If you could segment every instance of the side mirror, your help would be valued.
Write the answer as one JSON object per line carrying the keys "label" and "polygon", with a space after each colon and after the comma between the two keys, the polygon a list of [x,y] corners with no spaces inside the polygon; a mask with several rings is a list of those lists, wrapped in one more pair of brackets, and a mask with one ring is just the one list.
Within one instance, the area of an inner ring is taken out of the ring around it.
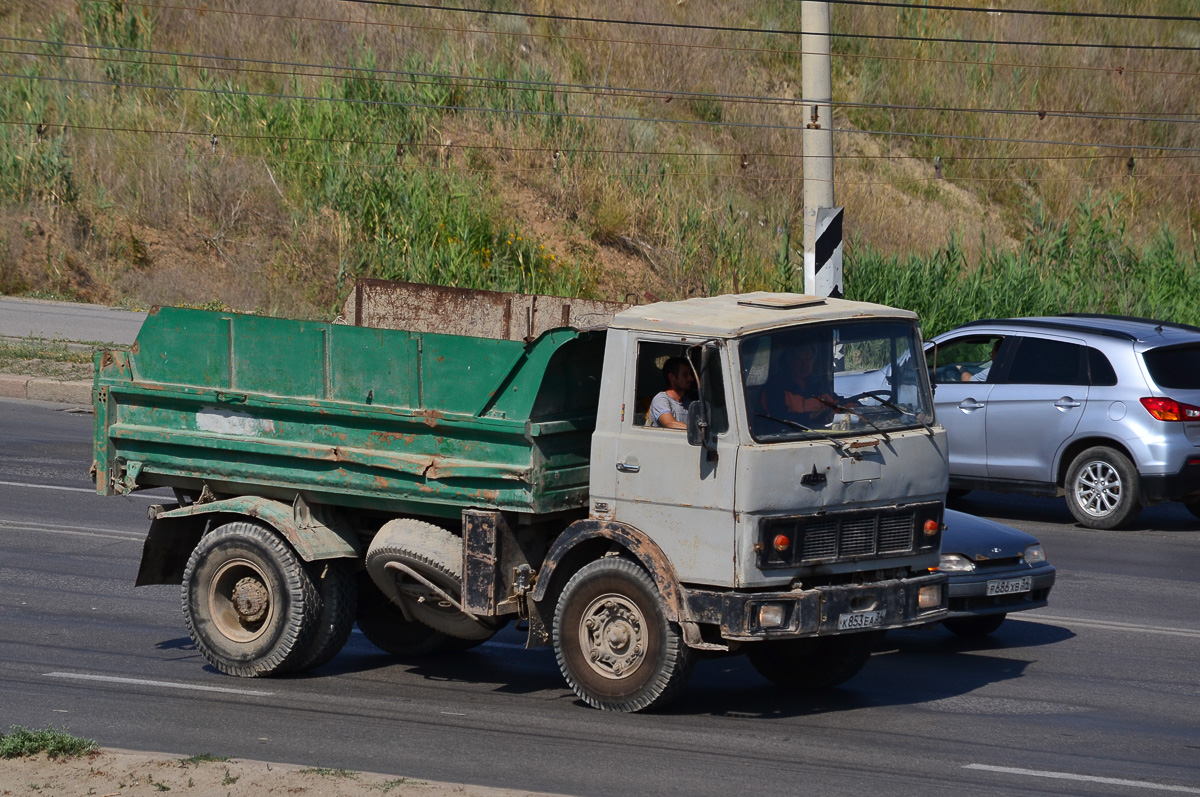
{"label": "side mirror", "polygon": [[690,403],[688,408],[687,439],[688,444],[694,446],[706,446],[708,437],[709,423],[709,408],[706,402],[699,400]]}

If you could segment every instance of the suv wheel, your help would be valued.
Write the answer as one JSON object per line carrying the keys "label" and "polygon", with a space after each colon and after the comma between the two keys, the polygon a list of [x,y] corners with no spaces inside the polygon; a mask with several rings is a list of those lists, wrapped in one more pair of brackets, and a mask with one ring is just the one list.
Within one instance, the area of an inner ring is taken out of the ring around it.
{"label": "suv wheel", "polygon": [[1092,447],[1079,454],[1069,468],[1065,487],[1068,506],[1072,514],[1081,524],[1090,528],[1106,530],[1120,528],[1133,520],[1141,510],[1139,494],[1140,489],[1138,473],[1129,459],[1119,452],[1105,447]]}

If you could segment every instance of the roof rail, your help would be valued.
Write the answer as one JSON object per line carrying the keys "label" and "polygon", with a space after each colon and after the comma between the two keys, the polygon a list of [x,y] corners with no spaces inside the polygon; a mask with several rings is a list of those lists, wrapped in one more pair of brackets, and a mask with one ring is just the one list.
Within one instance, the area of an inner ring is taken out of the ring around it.
{"label": "roof rail", "polygon": [[1160,327],[1200,333],[1200,327],[1181,323],[1132,316],[1086,313],[1062,313],[1058,317],[1075,318],[1098,318],[1109,319],[1127,322],[1142,323]]}
{"label": "roof rail", "polygon": [[[1102,336],[1133,341],[1139,340],[1138,336],[1129,332],[1121,330],[1088,327],[1080,323],[1071,323],[1069,319],[1061,316],[1049,316],[1051,317],[995,319],[981,319],[964,324],[958,328],[963,328],[996,324],[1023,327],[1033,327],[1073,332],[1085,332]],[[1113,318],[1112,316],[1096,316],[1098,317]]]}

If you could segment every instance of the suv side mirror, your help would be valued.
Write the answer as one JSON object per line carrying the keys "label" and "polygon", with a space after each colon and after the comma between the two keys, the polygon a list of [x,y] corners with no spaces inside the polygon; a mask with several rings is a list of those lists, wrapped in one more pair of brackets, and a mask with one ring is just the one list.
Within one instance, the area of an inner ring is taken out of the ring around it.
{"label": "suv side mirror", "polygon": [[706,446],[707,442],[709,426],[709,408],[707,403],[702,400],[690,402],[688,409],[687,432],[687,443],[692,446]]}

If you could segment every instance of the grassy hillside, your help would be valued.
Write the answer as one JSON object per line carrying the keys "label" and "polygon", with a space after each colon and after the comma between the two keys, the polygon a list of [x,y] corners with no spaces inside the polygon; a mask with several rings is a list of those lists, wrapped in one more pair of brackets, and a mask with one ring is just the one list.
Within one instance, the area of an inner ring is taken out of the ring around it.
{"label": "grassy hillside", "polygon": [[[0,20],[0,290],[132,304],[211,303],[297,316],[330,316],[357,275],[585,296],[677,296],[762,288],[795,288],[801,238],[800,52],[798,0],[764,0],[721,6],[688,0],[671,3],[489,2],[489,15],[331,0],[153,3],[53,0],[8,4]],[[1200,269],[1195,231],[1200,221],[1200,23],[938,11],[914,2],[909,9],[834,5],[834,32],[892,37],[835,39],[836,201],[846,206],[848,294],[917,308],[931,332],[974,314],[1112,309],[1200,322]],[[1194,15],[1188,0],[1111,0],[1105,13]],[[963,40],[1119,44],[1120,49],[964,44]],[[634,26],[563,18],[632,19],[694,27]],[[1045,0],[1039,9],[1089,11],[1083,0]],[[987,6],[1026,8],[1015,0]]]}

